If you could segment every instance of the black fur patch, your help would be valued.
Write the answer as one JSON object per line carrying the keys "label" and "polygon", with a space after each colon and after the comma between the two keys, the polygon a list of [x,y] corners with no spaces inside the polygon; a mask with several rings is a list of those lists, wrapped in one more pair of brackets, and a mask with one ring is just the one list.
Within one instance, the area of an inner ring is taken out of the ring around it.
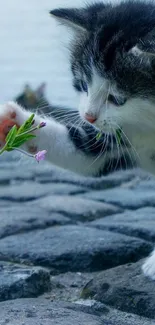
{"label": "black fur patch", "polygon": [[98,133],[96,129],[95,128],[88,125],[83,126],[85,127],[79,127],[67,126],[69,133],[70,138],[73,142],[76,148],[81,151],[88,155],[94,156],[98,157],[96,156],[100,154],[106,150],[108,151],[112,149],[111,148],[110,141],[107,141],[107,139],[105,135],[101,135],[103,136],[98,140],[97,139],[97,135]]}
{"label": "black fur patch", "polygon": [[137,45],[142,50],[155,53],[155,34],[154,30],[155,24],[155,3],[143,1],[125,1],[118,4],[110,4],[106,5],[102,2],[91,5],[81,9],[60,9],[54,14],[62,18],[64,13],[64,18],[84,27],[89,32],[80,34],[74,40],[71,47],[71,67],[73,75],[73,82],[75,87],[78,91],[82,91],[79,85],[80,80],[83,78],[87,80],[88,84],[91,84],[93,70],[93,66],[97,69],[99,74],[111,82],[115,82],[118,89],[123,92],[126,98],[130,97],[139,96],[146,98],[151,96],[155,99],[155,59],[151,61],[150,66],[146,57],[141,60],[129,53],[130,49]]}
{"label": "black fur patch", "polygon": [[[88,124],[86,124],[82,127],[75,127],[71,125],[67,125],[67,127],[71,141],[73,141],[74,144],[77,149],[79,149],[85,153],[89,155],[89,154],[95,156],[99,155],[103,153],[110,152],[116,148],[118,144],[115,137],[111,135],[112,136],[108,136],[108,135],[103,133],[101,137],[97,140],[98,131],[92,126]],[[123,139],[122,143],[121,141],[121,146],[127,146]]]}

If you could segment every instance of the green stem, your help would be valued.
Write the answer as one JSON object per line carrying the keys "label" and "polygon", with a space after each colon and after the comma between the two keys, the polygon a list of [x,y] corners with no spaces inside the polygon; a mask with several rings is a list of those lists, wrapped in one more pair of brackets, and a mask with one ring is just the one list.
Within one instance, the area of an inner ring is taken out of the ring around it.
{"label": "green stem", "polygon": [[12,147],[12,149],[17,151],[30,157],[33,157],[34,159],[34,155],[30,154],[23,150],[15,147]]}
{"label": "green stem", "polygon": [[22,133],[16,135],[18,136],[15,137],[21,137],[19,136],[24,135],[29,134],[29,133],[39,129],[39,125],[37,126],[32,128]]}
{"label": "green stem", "polygon": [[7,144],[3,145],[5,146],[0,150],[0,156],[7,148]]}

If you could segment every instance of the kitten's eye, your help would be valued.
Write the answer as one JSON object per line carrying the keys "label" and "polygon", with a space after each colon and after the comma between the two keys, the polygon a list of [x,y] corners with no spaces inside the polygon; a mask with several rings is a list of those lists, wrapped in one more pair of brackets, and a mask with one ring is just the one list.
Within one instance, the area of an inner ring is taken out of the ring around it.
{"label": "kitten's eye", "polygon": [[86,82],[82,80],[81,83],[82,90],[88,94],[88,87]]}
{"label": "kitten's eye", "polygon": [[116,106],[123,106],[127,100],[126,98],[118,98],[110,94],[109,93],[108,100],[108,101],[115,105]]}

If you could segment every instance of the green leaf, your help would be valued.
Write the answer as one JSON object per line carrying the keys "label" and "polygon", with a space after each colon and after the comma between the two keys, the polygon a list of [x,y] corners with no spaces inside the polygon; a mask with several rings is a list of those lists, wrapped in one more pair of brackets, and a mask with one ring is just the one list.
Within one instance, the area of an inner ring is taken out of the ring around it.
{"label": "green leaf", "polygon": [[31,125],[32,126],[35,114],[33,114],[23,123],[25,124],[22,124],[20,128],[19,128],[17,133],[18,135],[25,132],[29,130],[30,127],[31,129]]}
{"label": "green leaf", "polygon": [[27,135],[22,135],[15,139],[14,144],[13,142],[13,147],[17,148],[18,147],[19,147],[25,143],[26,142],[34,138],[36,138],[36,136],[31,134],[25,134]]}
{"label": "green leaf", "polygon": [[18,126],[14,125],[9,132],[6,138],[6,143],[8,147],[11,147],[16,137],[17,133],[17,127]]}
{"label": "green leaf", "polygon": [[118,143],[119,145],[121,142],[122,133],[121,129],[117,129],[119,130],[116,130],[116,135]]}
{"label": "green leaf", "polygon": [[100,131],[96,136],[96,140],[100,140],[101,136],[102,138],[102,133]]}
{"label": "green leaf", "polygon": [[9,148],[9,147],[4,150],[8,152],[15,150],[13,148]]}

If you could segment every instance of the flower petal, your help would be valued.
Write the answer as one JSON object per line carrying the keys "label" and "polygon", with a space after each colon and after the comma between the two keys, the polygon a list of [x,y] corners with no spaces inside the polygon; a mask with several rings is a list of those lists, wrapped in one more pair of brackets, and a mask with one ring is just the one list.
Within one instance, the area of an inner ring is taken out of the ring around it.
{"label": "flower petal", "polygon": [[42,122],[39,124],[39,128],[45,127],[46,126],[46,122]]}
{"label": "flower petal", "polygon": [[46,150],[41,150],[43,151],[40,151],[34,156],[37,161],[38,162],[45,159],[45,156],[47,152]]}

